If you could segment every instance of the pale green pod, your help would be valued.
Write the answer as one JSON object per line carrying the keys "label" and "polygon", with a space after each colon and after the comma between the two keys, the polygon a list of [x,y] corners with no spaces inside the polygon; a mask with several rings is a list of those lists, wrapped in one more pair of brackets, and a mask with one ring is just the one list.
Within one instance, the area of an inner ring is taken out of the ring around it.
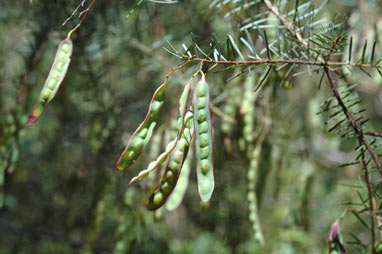
{"label": "pale green pod", "polygon": [[27,126],[33,124],[41,115],[48,105],[54,98],[63,80],[66,75],[71,59],[73,48],[73,44],[69,36],[59,44],[54,61],[51,68],[47,78],[38,98],[34,108],[27,122]]}
{"label": "pale green pod", "polygon": [[204,74],[200,81],[196,85],[193,95],[193,107],[195,118],[194,117],[195,138],[196,154],[197,160],[196,167],[198,183],[198,190],[202,202],[209,202],[213,192],[215,184],[214,182],[213,163],[213,141],[210,108],[210,101],[209,88],[204,76]]}

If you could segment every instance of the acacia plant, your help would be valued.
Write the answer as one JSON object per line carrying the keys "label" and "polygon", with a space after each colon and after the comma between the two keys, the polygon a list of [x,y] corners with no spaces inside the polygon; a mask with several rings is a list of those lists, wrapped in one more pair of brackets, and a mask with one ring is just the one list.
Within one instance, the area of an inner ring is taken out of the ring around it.
{"label": "acacia plant", "polygon": [[[127,212],[144,206],[159,219],[166,209],[172,211],[182,206],[187,189],[200,195],[199,213],[205,208],[208,214],[219,201],[230,200],[230,190],[244,181],[247,187],[240,188],[239,198],[250,226],[254,247],[242,249],[232,242],[234,252],[276,253],[320,253],[321,247],[308,243],[315,241],[300,232],[317,232],[322,225],[312,225],[319,214],[326,214],[325,227],[326,250],[330,253],[382,253],[381,183],[382,175],[381,152],[380,103],[374,95],[380,93],[380,84],[382,80],[381,27],[377,9],[382,7],[379,1],[360,1],[361,13],[357,16],[343,8],[344,13],[334,13],[331,8],[344,5],[343,1],[328,1],[212,0],[201,3],[167,0],[141,0],[128,7],[123,21],[130,25],[135,15],[145,7],[149,15],[151,8],[169,8],[196,7],[189,12],[203,12],[199,8],[205,8],[210,19],[208,28],[200,24],[197,30],[183,33],[184,37],[153,35],[155,43],[151,45],[125,34],[116,27],[111,28],[114,37],[128,41],[134,48],[150,57],[155,70],[150,76],[158,84],[150,99],[145,97],[145,113],[138,115],[135,126],[117,118],[129,118],[129,112],[119,109],[117,102],[102,101],[106,110],[98,112],[102,124],[95,123],[89,133],[96,136],[99,144],[91,144],[94,151],[87,156],[94,157],[105,151],[109,153],[107,165],[117,162],[114,174],[100,168],[95,179],[96,190],[91,203],[91,222],[81,248],[85,251],[95,250],[96,240],[101,234],[108,207],[117,206],[113,213],[118,214],[114,252],[140,251],[134,247],[135,237],[128,233],[129,228],[139,229],[138,223],[129,220]],[[49,103],[57,108],[65,106],[53,100],[60,86],[76,80],[70,75],[80,75],[77,69],[69,66],[70,61],[79,61],[85,44],[91,44],[91,33],[81,35],[82,29],[98,21],[89,17],[97,15],[99,1],[83,0],[71,13],[60,30],[74,23],[73,27],[59,45],[53,64],[28,122],[31,126],[24,130],[26,122],[22,112],[31,109],[32,93],[3,120],[7,127],[1,132],[1,144],[0,185],[6,171],[12,172],[19,156],[19,133],[44,123],[39,117],[49,119],[51,115],[41,116]],[[330,181],[323,178],[320,170],[331,169],[340,179],[342,175],[349,181],[344,186],[346,195],[336,196],[336,210],[321,209],[320,203],[329,202],[330,196],[314,192],[318,181]],[[123,186],[123,196],[111,198],[110,193],[119,192],[112,186],[127,174],[130,178],[129,187]],[[91,63],[101,59],[85,57],[84,62],[91,80],[99,83],[97,73],[91,69]],[[152,14],[153,31],[161,30],[160,14]],[[116,141],[112,151],[108,151],[105,144],[111,139],[125,140],[126,145]],[[183,207],[195,206],[196,197],[191,195]],[[113,93],[121,93],[130,85],[113,87]],[[103,66],[109,66],[118,56],[111,54]],[[216,188],[224,194],[220,195],[209,205]],[[289,233],[272,238],[272,232],[278,231]],[[129,83],[139,79],[139,74],[129,76]],[[342,226],[343,235],[338,228],[349,219],[348,228]],[[286,193],[297,196],[295,203]],[[127,48],[124,52],[128,58],[132,50]],[[131,196],[139,192],[140,200]],[[368,22],[361,22],[362,18],[368,17]],[[87,89],[101,89],[99,85]],[[191,216],[197,216],[190,207]],[[285,241],[298,244],[285,245]],[[126,94],[117,100],[119,104]],[[245,176],[242,181],[235,179]]]}

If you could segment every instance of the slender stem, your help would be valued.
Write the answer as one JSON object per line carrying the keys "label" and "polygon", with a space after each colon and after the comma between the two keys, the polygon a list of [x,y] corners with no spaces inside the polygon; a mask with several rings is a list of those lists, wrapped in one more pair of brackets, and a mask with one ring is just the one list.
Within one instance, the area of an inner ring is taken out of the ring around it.
{"label": "slender stem", "polygon": [[87,0],[83,0],[77,7],[69,17],[63,22],[62,26],[65,26],[68,21],[70,21],[70,18],[71,20],[80,7],[83,7],[86,1]]}
{"label": "slender stem", "polygon": [[193,58],[183,55],[182,56],[186,59],[192,61],[205,63],[209,63],[217,65],[249,65],[272,64],[296,64],[301,65],[320,66],[324,66],[339,67],[344,66],[369,68],[378,68],[378,69],[382,68],[382,65],[364,64],[356,64],[345,62],[331,62],[311,61],[303,60],[281,59],[263,59],[259,60],[239,61],[228,61],[208,59],[199,58],[197,57]]}
{"label": "slender stem", "polygon": [[325,66],[324,69],[328,78],[329,82],[335,97],[336,97],[337,101],[345,115],[351,126],[357,135],[359,142],[366,147],[376,166],[381,175],[382,175],[382,169],[381,164],[378,159],[376,154],[368,142],[365,138],[363,132],[359,127],[351,114],[343,101],[338,91],[337,86],[334,81],[332,76],[327,66]]}
{"label": "slender stem", "polygon": [[369,131],[365,132],[365,135],[377,137],[382,137],[382,133],[372,132],[373,131]]}
{"label": "slender stem", "polygon": [[376,211],[375,203],[373,199],[371,186],[370,183],[369,178],[369,174],[365,157],[364,150],[362,150],[362,162],[364,174],[365,181],[367,186],[370,209],[371,227],[371,232],[372,250],[372,254],[374,254],[376,253],[375,244],[376,240],[375,233],[375,214],[372,212]]}
{"label": "slender stem", "polygon": [[[88,14],[90,10],[94,4],[96,0],[93,0],[88,7],[88,8],[80,13],[79,16],[79,17],[83,16],[82,17],[79,23],[70,31],[69,30],[68,36],[69,38],[71,34],[79,28],[85,19]],[[75,10],[76,11],[78,8]]]}

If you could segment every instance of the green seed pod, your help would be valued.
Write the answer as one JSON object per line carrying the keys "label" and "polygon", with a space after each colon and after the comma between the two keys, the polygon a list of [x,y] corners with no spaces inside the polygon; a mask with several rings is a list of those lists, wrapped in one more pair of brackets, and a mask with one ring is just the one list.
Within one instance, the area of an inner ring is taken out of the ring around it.
{"label": "green seed pod", "polygon": [[[160,184],[161,188],[155,190],[150,196],[146,203],[147,209],[153,211],[159,208],[164,204],[171,193],[175,188],[185,160],[187,156],[189,145],[191,140],[187,140],[187,147],[180,146],[181,142],[178,142],[173,151],[170,155],[162,178]],[[192,121],[192,113],[187,111],[186,117],[186,121]],[[161,199],[156,198],[159,192],[163,195]],[[176,160],[178,160],[177,156],[182,156],[179,164]],[[187,138],[182,134],[179,141]],[[190,129],[193,129],[192,125]]]}
{"label": "green seed pod", "polygon": [[48,104],[52,101],[56,94],[65,76],[70,63],[73,49],[73,44],[70,38],[68,36],[59,44],[53,64],[43,87],[38,98],[34,108],[27,122],[27,126],[33,124],[41,115],[46,108]]}
{"label": "green seed pod", "polygon": [[[212,128],[210,112],[210,101],[209,88],[204,76],[204,74],[200,81],[196,85],[193,95],[193,107],[195,116],[198,116],[194,120],[196,142],[195,143],[196,147],[197,167],[196,167],[198,182],[198,190],[202,202],[209,202],[213,192],[215,183],[214,184],[213,165],[213,143]],[[204,103],[204,105],[200,104]]]}
{"label": "green seed pod", "polygon": [[165,96],[165,90],[167,82],[167,78],[164,83],[156,90],[152,98],[150,103],[148,112],[144,120],[135,131],[131,137],[125,149],[117,162],[117,167],[119,170],[123,170],[131,166],[138,158],[150,140],[154,129],[156,125],[156,120],[158,113],[164,102]]}
{"label": "green seed pod", "polygon": [[[73,46],[71,39],[68,37],[61,42],[58,47],[55,58],[50,71],[32,112],[28,120],[27,124],[30,125],[34,123],[41,115],[49,103],[55,96],[66,74],[66,72],[69,66],[70,60],[72,54]],[[47,97],[47,89],[53,90]],[[62,69],[58,73],[58,68]],[[64,52],[63,47],[67,50]]]}

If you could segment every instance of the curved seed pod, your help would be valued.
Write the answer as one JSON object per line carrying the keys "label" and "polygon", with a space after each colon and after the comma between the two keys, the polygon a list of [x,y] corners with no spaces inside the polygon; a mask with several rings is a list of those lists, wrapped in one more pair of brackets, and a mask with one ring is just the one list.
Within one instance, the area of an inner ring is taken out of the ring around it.
{"label": "curved seed pod", "polygon": [[198,189],[200,197],[203,202],[208,202],[212,195],[215,186],[213,170],[213,141],[211,120],[210,111],[210,101],[209,88],[204,76],[204,74],[198,83],[197,83],[193,92],[194,125],[196,141],[195,143],[196,147],[196,151],[197,163],[196,167],[198,183]]}
{"label": "curved seed pod", "polygon": [[262,232],[258,215],[257,201],[256,194],[255,189],[256,191],[255,181],[256,183],[256,177],[258,169],[261,150],[261,146],[257,145],[252,151],[250,157],[250,164],[247,175],[248,181],[248,192],[247,196],[249,209],[249,220],[251,221],[254,234],[255,241],[261,244],[259,245],[264,245],[264,238]]}
{"label": "curved seed pod", "polygon": [[119,170],[123,170],[131,166],[138,158],[151,138],[153,130],[156,124],[156,120],[159,112],[164,103],[165,95],[165,90],[168,78],[164,83],[156,90],[152,98],[150,103],[148,112],[144,120],[135,131],[131,137],[125,149],[117,162],[116,166]]}
{"label": "curved seed pod", "polygon": [[67,72],[71,59],[73,48],[73,44],[69,36],[59,44],[53,64],[43,87],[38,98],[34,108],[27,122],[27,126],[33,124],[41,115],[51,101],[52,101],[56,94]]}
{"label": "curved seed pod", "polygon": [[162,163],[167,159],[168,155],[172,152],[181,136],[184,127],[186,110],[187,108],[187,104],[189,96],[191,89],[191,79],[190,82],[185,86],[181,96],[179,100],[179,114],[178,123],[177,127],[178,133],[177,137],[169,143],[166,147],[165,152],[164,152],[158,156],[156,160],[151,162],[146,169],[139,172],[138,175],[133,178],[132,179],[129,184],[131,184],[137,180],[141,180],[145,178],[149,173],[155,169]]}
{"label": "curved seed pod", "polygon": [[175,210],[181,203],[183,199],[187,189],[189,181],[189,177],[191,165],[192,154],[192,150],[190,150],[187,156],[183,166],[176,186],[172,193],[169,197],[166,203],[166,209],[169,211]]}
{"label": "curved seed pod", "polygon": [[168,160],[160,183],[158,187],[150,196],[146,203],[147,209],[153,211],[161,207],[165,203],[167,199],[174,189],[176,185],[183,166],[185,160],[187,156],[192,136],[193,128],[193,115],[191,112],[187,112],[184,125],[185,127],[180,138],[175,147],[175,148],[170,155]]}

